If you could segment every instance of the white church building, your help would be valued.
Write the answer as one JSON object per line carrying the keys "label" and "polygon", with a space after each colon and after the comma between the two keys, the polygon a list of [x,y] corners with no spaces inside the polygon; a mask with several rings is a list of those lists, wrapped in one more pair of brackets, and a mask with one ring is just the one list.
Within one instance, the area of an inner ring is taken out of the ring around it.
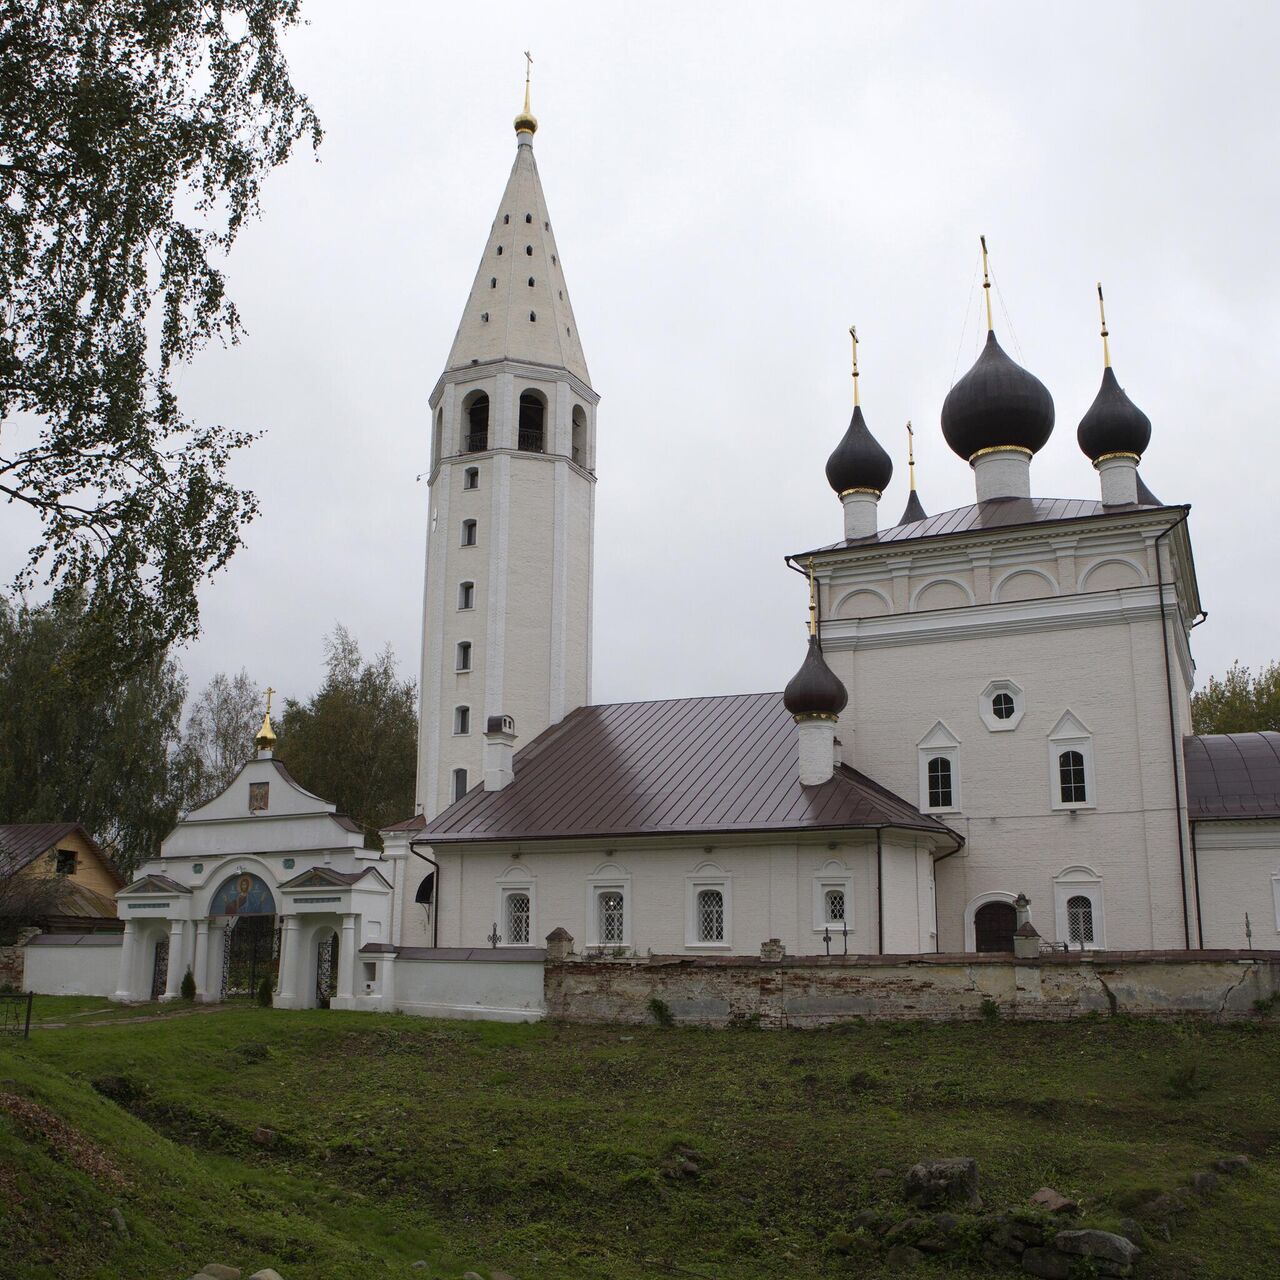
{"label": "white church building", "polygon": [[858,404],[855,342],[853,417],[827,461],[835,541],[788,557],[810,582],[810,642],[784,692],[601,705],[591,702],[592,596],[597,406],[533,149],[536,126],[527,101],[515,122],[517,151],[446,365],[430,396],[430,500],[426,543],[417,814],[383,833],[383,851],[365,850],[356,826],[299,787],[272,757],[269,720],[258,751],[225,794],[185,818],[118,903],[127,926],[116,996],[174,995],[188,967],[203,998],[217,999],[257,953],[233,940],[255,904],[277,924],[278,1004],[445,1010],[450,960],[467,957],[496,967],[539,958],[547,934],[564,929],[580,954],[755,955],[774,938],[792,955],[1007,952],[1027,918],[1048,947],[1103,951],[1280,948],[1280,734],[1193,736],[1191,630],[1202,614],[1185,506],[1161,503],[1138,476],[1152,425],[1121,389],[1106,355],[1100,389],[1076,433],[1100,480],[1096,498],[1037,496],[1032,462],[1056,425],[1051,392],[1004,353],[995,334],[941,407],[941,432],[975,479],[973,504],[929,516],[914,489],[899,521],[879,510],[894,469]]}

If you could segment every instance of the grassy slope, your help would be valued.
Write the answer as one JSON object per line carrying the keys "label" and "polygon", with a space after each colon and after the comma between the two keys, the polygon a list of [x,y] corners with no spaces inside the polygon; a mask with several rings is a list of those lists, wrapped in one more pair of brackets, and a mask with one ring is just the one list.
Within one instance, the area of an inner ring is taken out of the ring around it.
{"label": "grassy slope", "polygon": [[[1083,1199],[1092,1221],[1110,1222],[1141,1188],[1173,1188],[1216,1156],[1244,1150],[1256,1163],[1155,1251],[1159,1275],[1249,1280],[1277,1274],[1280,1188],[1280,1032],[1271,1027],[1206,1028],[1117,1021],[1048,1025],[861,1026],[830,1032],[787,1033],[632,1030],[428,1022],[403,1017],[246,1009],[158,1022],[42,1030],[26,1045],[0,1050],[0,1088],[41,1102],[104,1148],[129,1181],[123,1192],[93,1182],[78,1159],[0,1114],[0,1205],[12,1219],[20,1276],[96,1277],[185,1275],[207,1260],[277,1266],[287,1279],[407,1274],[410,1260],[429,1258],[433,1275],[455,1276],[468,1266],[502,1267],[527,1280],[668,1275],[654,1258],[709,1277],[876,1275],[876,1268],[823,1255],[822,1242],[861,1206],[896,1203],[897,1182],[871,1176],[932,1155],[969,1154],[978,1158],[988,1207],[1015,1205],[1045,1183]],[[89,1083],[109,1076],[149,1085],[127,1110],[101,1097]],[[695,1148],[703,1171],[697,1180],[664,1176],[674,1146]],[[105,1224],[111,1204],[123,1207],[132,1235],[122,1242]],[[250,1141],[256,1125],[278,1129],[281,1143],[266,1151]],[[1170,1079],[1195,1064],[1189,1096],[1170,1097]],[[968,1275],[953,1262],[931,1274]]]}

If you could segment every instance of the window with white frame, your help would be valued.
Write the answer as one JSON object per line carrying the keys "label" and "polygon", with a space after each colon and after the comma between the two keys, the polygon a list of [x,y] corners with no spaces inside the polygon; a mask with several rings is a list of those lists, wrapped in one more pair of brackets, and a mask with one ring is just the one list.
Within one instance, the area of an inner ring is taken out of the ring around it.
{"label": "window with white frame", "polygon": [[630,891],[630,877],[621,867],[607,862],[588,878],[587,893],[587,947],[616,950],[631,947],[631,933],[628,903]]}
{"label": "window with white frame", "polygon": [[464,581],[459,584],[458,595],[458,610],[470,610],[474,608],[475,600],[475,584],[471,581]]}
{"label": "window with white frame", "polygon": [[1096,949],[1104,946],[1103,894],[1101,878],[1090,867],[1079,866],[1069,868],[1054,878],[1055,932],[1058,944],[1074,951]]}
{"label": "window with white frame", "polygon": [[478,533],[478,525],[476,519],[466,519],[462,523],[461,545],[467,547],[477,545]]}
{"label": "window with white frame", "polygon": [[608,888],[599,890],[596,895],[596,930],[600,946],[623,946],[625,936],[625,898],[621,889]]}
{"label": "window with white frame", "polygon": [[845,864],[836,860],[831,860],[815,874],[813,882],[813,930],[819,933],[829,929],[834,933],[853,932],[854,922],[852,878]]}
{"label": "window with white frame", "polygon": [[693,947],[728,948],[731,944],[731,883],[728,876],[712,864],[705,864],[687,878],[686,924],[686,945]]}
{"label": "window with white frame", "polygon": [[986,727],[993,732],[1011,731],[1016,728],[1023,718],[1025,703],[1023,689],[1010,679],[992,680],[979,694],[979,713]]}
{"label": "window with white frame", "polygon": [[469,672],[472,668],[472,645],[470,641],[460,641],[456,647],[456,672]]}
{"label": "window with white frame", "polygon": [[1092,737],[1089,730],[1068,710],[1049,733],[1049,778],[1051,805],[1053,809],[1068,810],[1094,807],[1096,800],[1093,761]]}
{"label": "window with white frame", "polygon": [[504,896],[504,914],[503,927],[504,941],[509,945],[529,946],[531,934],[532,911],[531,896],[527,891],[513,889],[506,892]]}
{"label": "window with white frame", "polygon": [[454,716],[454,727],[453,731],[455,735],[468,735],[470,731],[470,708],[465,705],[455,707]]}
{"label": "window with white frame", "polygon": [[940,720],[918,744],[920,807],[923,812],[953,812],[960,809],[959,741]]}

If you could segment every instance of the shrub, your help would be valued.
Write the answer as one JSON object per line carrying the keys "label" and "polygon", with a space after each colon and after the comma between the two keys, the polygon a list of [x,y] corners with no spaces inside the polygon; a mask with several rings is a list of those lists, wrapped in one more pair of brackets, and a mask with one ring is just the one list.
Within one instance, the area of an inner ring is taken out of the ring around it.
{"label": "shrub", "polygon": [[664,1027],[671,1027],[674,1023],[674,1017],[668,1004],[658,996],[652,996],[648,1003],[649,1010],[657,1024]]}
{"label": "shrub", "polygon": [[996,1001],[990,997],[984,997],[980,1005],[980,1017],[984,1023],[993,1024],[1000,1020],[1000,1008]]}
{"label": "shrub", "polygon": [[189,1002],[194,1001],[196,994],[196,986],[193,974],[189,967],[185,973],[181,982],[180,989],[181,998]]}
{"label": "shrub", "polygon": [[271,1007],[273,1000],[273,991],[271,979],[265,975],[261,981],[257,993],[257,1001],[258,1005],[265,1008]]}
{"label": "shrub", "polygon": [[1189,1057],[1168,1073],[1165,1080],[1168,1096],[1177,1099],[1189,1099],[1206,1090],[1211,1082],[1198,1059]]}
{"label": "shrub", "polygon": [[1266,1014],[1275,1010],[1280,1004],[1280,992],[1274,992],[1267,996],[1256,999],[1252,1003],[1253,1010],[1260,1014]]}

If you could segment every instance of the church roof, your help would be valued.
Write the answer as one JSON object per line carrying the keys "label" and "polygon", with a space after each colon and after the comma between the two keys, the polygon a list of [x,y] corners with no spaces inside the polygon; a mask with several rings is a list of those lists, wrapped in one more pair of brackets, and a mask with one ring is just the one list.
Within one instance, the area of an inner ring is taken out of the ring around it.
{"label": "church roof", "polygon": [[499,791],[473,790],[425,825],[424,838],[433,844],[571,838],[864,829],[895,827],[923,830],[962,843],[948,827],[852,769],[840,765],[831,780],[818,786],[801,786],[798,773],[797,729],[780,693],[755,694],[607,704],[579,708],[514,755],[514,781]]}
{"label": "church roof", "polygon": [[476,364],[510,360],[566,369],[589,385],[590,380],[531,143],[531,134],[521,142],[446,364],[446,371],[464,369]]}
{"label": "church roof", "polygon": [[1280,818],[1280,732],[1260,732],[1189,736],[1184,739],[1188,813],[1192,821],[1261,818]]}
{"label": "church roof", "polygon": [[78,822],[0,824],[0,875],[15,874],[72,834],[78,834],[97,855],[108,872],[122,886],[125,882],[114,864],[84,827]]}
{"label": "church roof", "polygon": [[844,540],[794,555],[792,559],[802,559],[807,555],[847,548],[905,542],[937,537],[972,533],[992,529],[1054,523],[1161,508],[1162,504],[1142,502],[1117,506],[1105,506],[1098,500],[1049,498],[1015,498],[992,499],[880,530],[874,535],[854,540]]}

